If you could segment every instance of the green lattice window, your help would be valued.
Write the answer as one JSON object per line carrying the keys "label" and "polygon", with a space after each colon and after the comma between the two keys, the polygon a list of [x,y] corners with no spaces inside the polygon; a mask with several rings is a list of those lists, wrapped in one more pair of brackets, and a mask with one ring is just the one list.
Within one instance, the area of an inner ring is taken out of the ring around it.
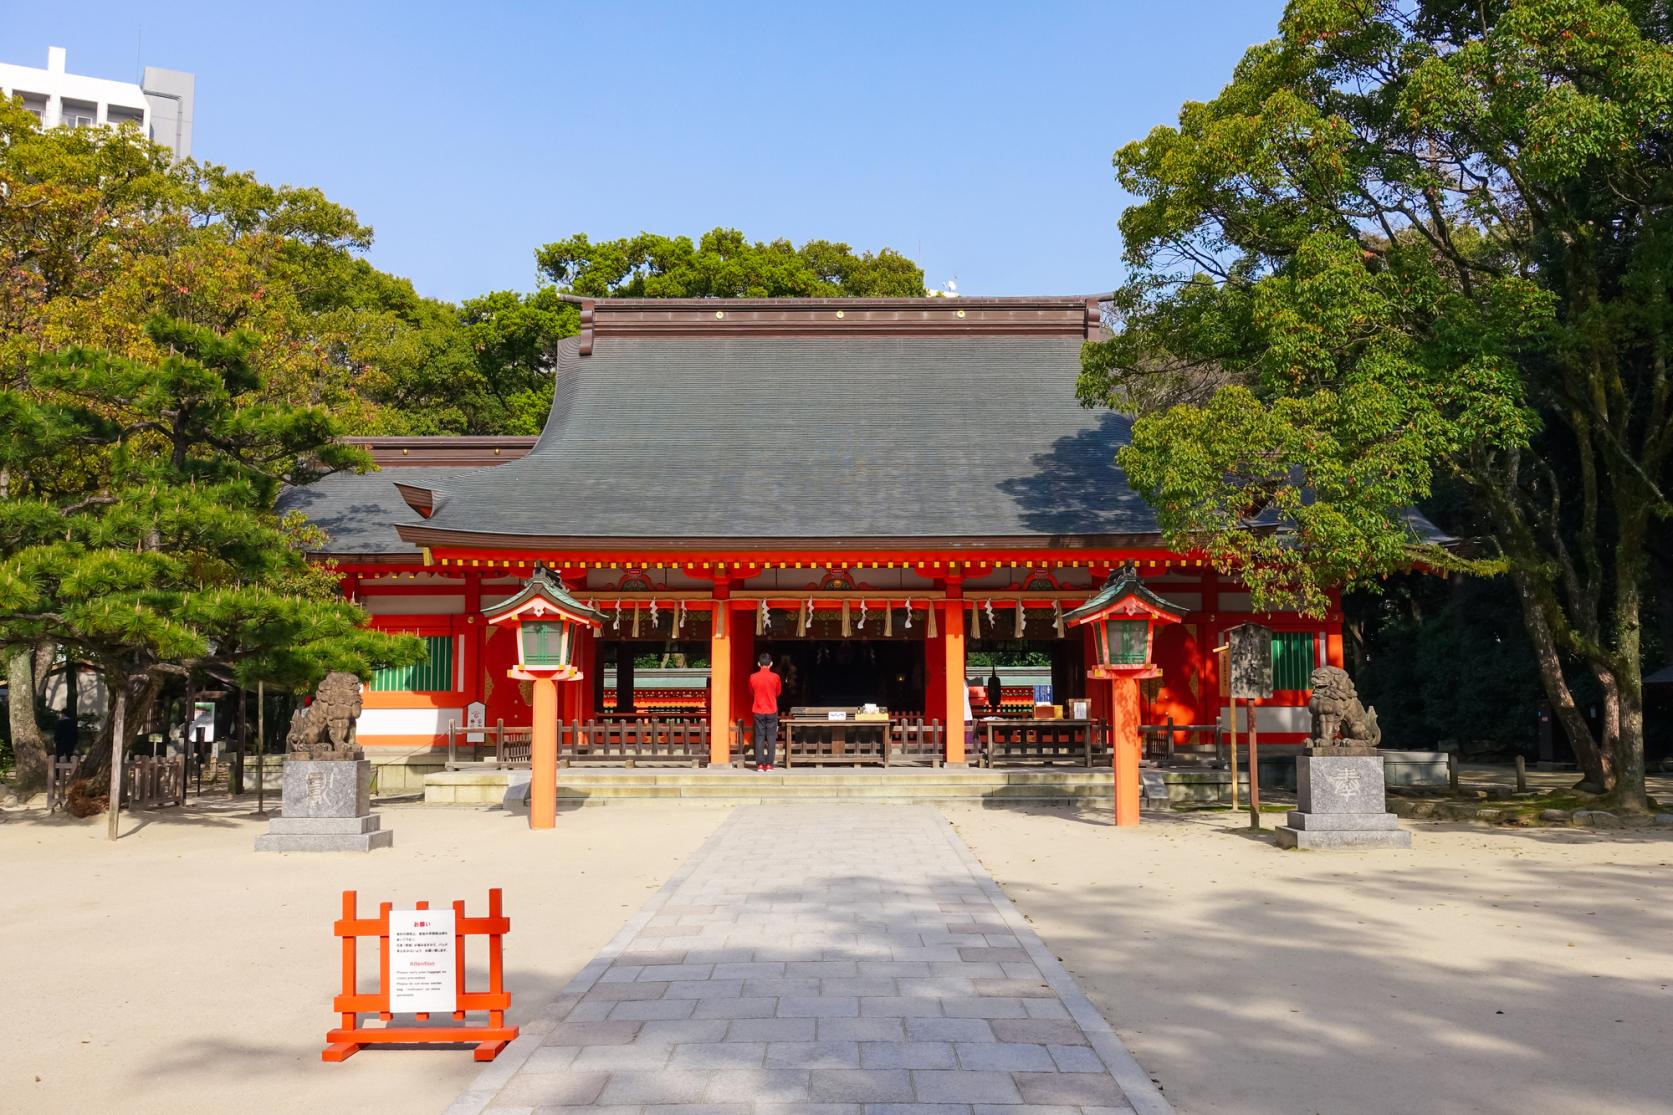
{"label": "green lattice window", "polygon": [[1147,640],[1149,623],[1145,620],[1109,620],[1104,626],[1107,642],[1105,663],[1115,666],[1142,665],[1147,662]]}
{"label": "green lattice window", "polygon": [[453,690],[453,639],[449,636],[423,636],[427,649],[427,659],[410,666],[381,669],[375,673],[371,685],[372,691],[445,692]]}
{"label": "green lattice window", "polygon": [[1273,686],[1275,690],[1305,690],[1310,688],[1310,676],[1317,663],[1316,632],[1275,632],[1272,641],[1273,669]]}
{"label": "green lattice window", "polygon": [[559,621],[527,621],[522,624],[523,660],[525,664],[535,666],[562,666],[569,664],[568,632],[565,624]]}

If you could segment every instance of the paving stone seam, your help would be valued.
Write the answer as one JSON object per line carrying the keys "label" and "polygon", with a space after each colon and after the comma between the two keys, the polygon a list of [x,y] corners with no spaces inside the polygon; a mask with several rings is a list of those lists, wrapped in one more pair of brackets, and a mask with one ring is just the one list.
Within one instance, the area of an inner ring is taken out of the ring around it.
{"label": "paving stone seam", "polygon": [[950,820],[937,812],[944,835],[997,913],[1007,925],[1087,1038],[1126,1096],[1137,1115],[1175,1115],[1174,1109],[1106,1020],[1081,989],[1077,981],[1046,946],[1028,922],[957,833]]}
{"label": "paving stone seam", "polygon": [[556,999],[528,1024],[521,1027],[520,1036],[506,1047],[444,1111],[442,1115],[480,1115],[499,1092],[539,1048],[552,1025],[563,1020],[586,993],[688,879],[702,865],[736,815],[731,812],[690,857],[686,858],[666,881],[572,979],[560,991]]}

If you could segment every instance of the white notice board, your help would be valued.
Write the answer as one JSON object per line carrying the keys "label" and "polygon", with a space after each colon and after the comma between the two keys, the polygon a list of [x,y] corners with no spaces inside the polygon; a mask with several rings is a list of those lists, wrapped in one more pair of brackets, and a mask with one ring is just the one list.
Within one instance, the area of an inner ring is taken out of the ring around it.
{"label": "white notice board", "polygon": [[391,910],[389,917],[390,947],[390,1011],[396,1013],[451,1012],[457,1009],[457,959],[455,947],[455,917],[452,908],[423,910]]}

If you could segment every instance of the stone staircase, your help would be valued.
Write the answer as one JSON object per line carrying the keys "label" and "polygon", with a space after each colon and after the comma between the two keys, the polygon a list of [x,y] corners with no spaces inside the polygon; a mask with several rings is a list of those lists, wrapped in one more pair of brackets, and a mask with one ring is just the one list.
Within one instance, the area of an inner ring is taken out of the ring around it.
{"label": "stone staircase", "polygon": [[[727,805],[789,802],[970,803],[1009,807],[1034,805],[1110,808],[1113,775],[1107,770],[1066,769],[1052,770],[1024,769],[996,770],[945,768],[864,768],[781,770],[769,773],[727,769],[563,769],[559,771],[559,809],[676,800]],[[528,771],[446,771],[425,777],[425,804],[526,808]]]}

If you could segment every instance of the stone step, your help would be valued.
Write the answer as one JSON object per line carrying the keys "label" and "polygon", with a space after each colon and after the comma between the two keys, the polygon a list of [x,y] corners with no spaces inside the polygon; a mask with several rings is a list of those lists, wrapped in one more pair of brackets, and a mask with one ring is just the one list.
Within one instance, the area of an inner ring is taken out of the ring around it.
{"label": "stone step", "polygon": [[[921,770],[793,771],[764,774],[731,770],[678,772],[634,770],[559,772],[558,800],[568,806],[676,800],[718,803],[777,801],[865,801],[894,802],[1003,801],[1007,803],[1068,804],[1102,804],[1111,794],[1112,778],[1110,771],[967,770],[942,768]],[[515,775],[507,771],[474,772],[453,771],[426,777],[425,803],[480,806],[502,804]],[[526,779],[526,771],[518,771],[515,778]]]}

